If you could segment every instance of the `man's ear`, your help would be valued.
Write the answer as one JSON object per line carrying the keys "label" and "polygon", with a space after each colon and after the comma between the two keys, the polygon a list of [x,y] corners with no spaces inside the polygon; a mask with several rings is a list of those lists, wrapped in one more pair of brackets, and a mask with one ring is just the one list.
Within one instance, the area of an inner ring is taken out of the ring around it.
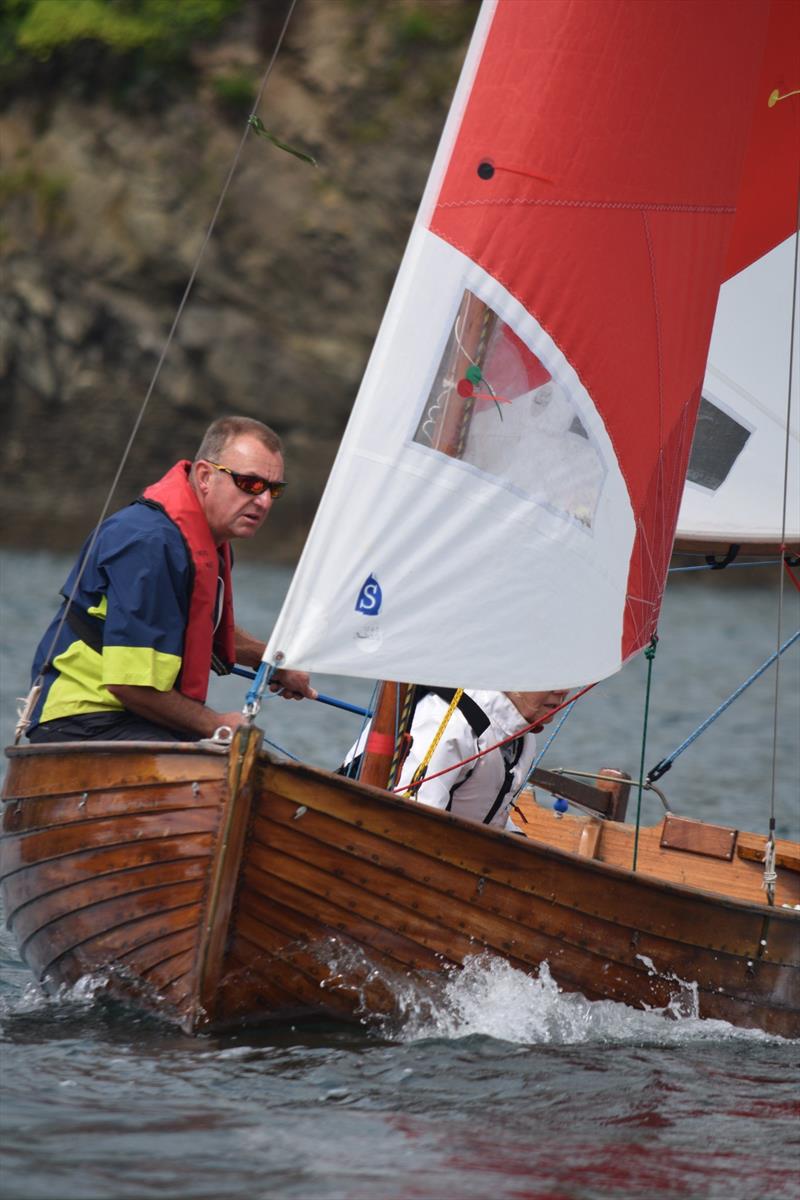
{"label": "man's ear", "polygon": [[192,475],[195,487],[199,495],[203,496],[207,493],[210,479],[213,469],[205,462],[201,460],[193,464],[192,469]]}

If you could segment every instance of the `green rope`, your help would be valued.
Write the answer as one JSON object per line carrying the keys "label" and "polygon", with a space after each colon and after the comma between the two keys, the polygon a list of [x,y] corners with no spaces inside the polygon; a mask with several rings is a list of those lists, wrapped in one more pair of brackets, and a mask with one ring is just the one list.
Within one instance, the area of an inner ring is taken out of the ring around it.
{"label": "green rope", "polygon": [[636,871],[637,867],[640,820],[645,764],[648,722],[653,665],[658,641],[658,637],[654,634],[644,653],[648,661],[648,667],[645,704],[640,769],[639,773],[635,832],[632,870]]}

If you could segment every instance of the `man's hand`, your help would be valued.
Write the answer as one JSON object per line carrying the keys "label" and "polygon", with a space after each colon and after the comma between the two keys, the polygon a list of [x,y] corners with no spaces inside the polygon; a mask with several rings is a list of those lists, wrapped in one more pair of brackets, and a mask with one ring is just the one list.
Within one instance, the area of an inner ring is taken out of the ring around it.
{"label": "man's hand", "polygon": [[310,677],[307,673],[291,670],[284,670],[280,669],[275,672],[269,686],[272,692],[281,694],[283,698],[292,700],[311,699],[317,699],[318,692],[311,686]]}
{"label": "man's hand", "polygon": [[215,729],[225,726],[229,727],[233,734],[239,726],[247,723],[247,717],[240,711],[216,714],[215,715],[217,722]]}
{"label": "man's hand", "polygon": [[205,737],[211,737],[217,728],[227,724],[233,731],[246,720],[241,712],[220,713],[197,701],[189,698],[174,689],[168,692],[161,692],[151,687],[132,685],[109,685],[108,689],[126,709],[146,719],[178,732],[183,731]]}

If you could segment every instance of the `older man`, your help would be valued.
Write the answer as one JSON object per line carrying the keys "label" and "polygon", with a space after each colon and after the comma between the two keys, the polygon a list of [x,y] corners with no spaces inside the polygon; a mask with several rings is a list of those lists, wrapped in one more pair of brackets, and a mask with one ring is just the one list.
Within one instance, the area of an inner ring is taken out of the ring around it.
{"label": "older man", "polygon": [[[106,520],[82,552],[62,590],[65,601],[39,645],[33,663],[33,679],[42,679],[42,690],[32,714],[28,737],[33,742],[91,739],[193,740],[211,735],[221,725],[236,727],[245,719],[240,712],[220,713],[205,705],[210,668],[227,670],[236,662],[257,667],[266,644],[235,625],[232,604],[230,540],[254,536],[285,487],[280,438],[264,424],[245,417],[226,417],[214,422],[206,432],[194,462],[181,461],[132,504]],[[286,697],[315,697],[306,674],[286,671],[275,676]],[[78,578],[72,604],[66,606]]]}

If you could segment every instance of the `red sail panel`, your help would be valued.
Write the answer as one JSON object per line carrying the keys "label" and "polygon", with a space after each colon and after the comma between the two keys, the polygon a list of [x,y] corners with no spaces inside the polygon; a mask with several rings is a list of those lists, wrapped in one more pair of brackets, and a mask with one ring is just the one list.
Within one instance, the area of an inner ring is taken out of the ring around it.
{"label": "red sail panel", "polygon": [[[757,92],[734,228],[729,247],[724,279],[732,277],[773,249],[796,231],[800,190],[800,72],[800,3],[796,0],[772,0],[766,47]],[[770,105],[769,98],[776,92],[786,98]]]}
{"label": "red sail panel", "polygon": [[696,0],[691,4],[666,4],[656,0],[539,0],[534,4],[499,1],[430,224],[431,230],[471,258],[515,296],[555,341],[577,372],[606,426],[627,486],[637,530],[629,571],[622,645],[623,660],[646,643],[654,631],[670,555],[719,284],[722,277],[766,31],[767,7],[761,0]]}

